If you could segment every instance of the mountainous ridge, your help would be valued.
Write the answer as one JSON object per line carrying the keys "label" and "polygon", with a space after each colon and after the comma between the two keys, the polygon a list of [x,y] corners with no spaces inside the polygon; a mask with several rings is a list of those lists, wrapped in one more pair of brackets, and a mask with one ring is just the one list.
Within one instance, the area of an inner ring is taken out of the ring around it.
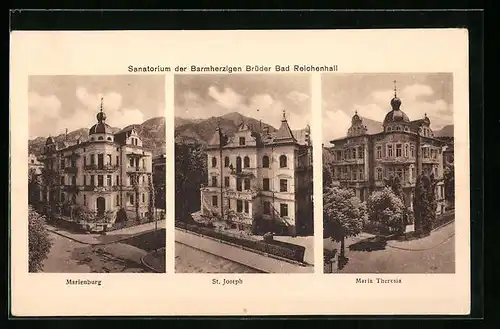
{"label": "mountainous ridge", "polygon": [[[143,142],[144,147],[152,151],[154,156],[165,152],[165,117],[155,117],[147,120],[140,124],[129,125],[128,127],[135,126],[139,135]],[[57,144],[66,141],[71,144],[76,143],[78,139],[85,142],[88,138],[89,128],[81,128],[70,132],[61,134],[56,136],[52,136]],[[28,147],[29,153],[39,156],[42,151],[48,136],[43,137],[38,137],[28,141]],[[111,126],[111,130],[115,133],[123,129]]]}

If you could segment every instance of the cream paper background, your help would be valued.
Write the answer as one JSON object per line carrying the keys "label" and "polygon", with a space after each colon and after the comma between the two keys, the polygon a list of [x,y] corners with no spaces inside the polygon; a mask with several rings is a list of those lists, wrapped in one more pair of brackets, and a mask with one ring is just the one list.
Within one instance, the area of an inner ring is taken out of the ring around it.
{"label": "cream paper background", "polygon": [[[11,305],[13,316],[165,315],[333,315],[426,314],[467,314],[470,310],[469,176],[468,63],[468,34],[466,30],[452,29],[426,30],[407,30],[188,31],[12,32],[11,37],[10,107],[11,159]],[[171,124],[167,129],[167,229],[167,274],[28,274],[27,205],[28,75],[101,75],[128,74],[127,66],[201,65],[338,65],[339,73],[453,72],[456,193],[456,274],[323,274],[322,244],[321,81],[319,72],[312,73],[313,107],[312,137],[314,142],[315,242],[315,274],[174,274],[174,214],[173,99],[173,72],[166,74],[166,122]],[[371,278],[402,278],[402,284],[355,284],[356,277]],[[65,286],[68,279],[102,279],[102,286]],[[244,284],[236,286],[211,285],[212,278],[243,278]]]}

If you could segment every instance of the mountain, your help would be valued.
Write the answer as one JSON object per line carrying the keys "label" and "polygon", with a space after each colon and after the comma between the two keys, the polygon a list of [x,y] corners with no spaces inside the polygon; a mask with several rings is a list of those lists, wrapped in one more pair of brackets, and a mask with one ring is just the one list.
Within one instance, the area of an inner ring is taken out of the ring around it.
{"label": "mountain", "polygon": [[435,137],[454,137],[454,126],[453,124],[451,125],[447,125],[445,126],[440,130],[434,132]]}
{"label": "mountain", "polygon": [[[147,120],[141,124],[131,125],[126,127],[134,126],[143,142],[144,147],[152,151],[154,156],[165,152],[166,143],[165,142],[165,117],[156,117]],[[57,143],[63,143],[66,139],[69,144],[74,144],[77,140],[84,141],[88,139],[89,128],[80,128],[80,129],[70,132],[69,131],[66,137],[64,133],[53,137]],[[37,156],[40,155],[45,143],[47,137],[38,137],[28,141],[28,145],[29,153],[33,153]],[[121,130],[121,128],[113,127],[110,129],[115,133]]]}
{"label": "mountain", "polygon": [[195,123],[203,121],[203,119],[191,119],[179,117],[176,116],[174,119],[174,125],[176,129],[179,126],[190,123]]}
{"label": "mountain", "polygon": [[175,130],[176,142],[181,143],[187,143],[194,142],[206,144],[211,140],[219,122],[222,130],[228,135],[233,135],[242,121],[251,127],[257,132],[261,132],[263,127],[268,127],[270,132],[275,132],[277,129],[268,124],[262,123],[258,120],[244,116],[237,112],[232,112],[219,117],[212,117],[202,120],[192,120],[176,117]]}

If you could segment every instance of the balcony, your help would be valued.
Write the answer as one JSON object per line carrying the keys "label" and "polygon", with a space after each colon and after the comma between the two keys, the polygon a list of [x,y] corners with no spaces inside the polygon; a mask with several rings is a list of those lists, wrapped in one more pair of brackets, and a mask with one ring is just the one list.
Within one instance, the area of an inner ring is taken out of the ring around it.
{"label": "balcony", "polygon": [[230,174],[235,176],[244,177],[256,177],[256,169],[258,168],[241,168],[240,170],[232,168],[231,170],[230,168]]}
{"label": "balcony", "polygon": [[91,185],[82,186],[84,191],[101,192],[105,192],[118,191],[120,187],[118,186],[101,186]]}
{"label": "balcony", "polygon": [[415,163],[415,158],[407,157],[386,157],[382,158],[379,158],[375,160],[378,161],[382,163]]}
{"label": "balcony", "polygon": [[260,190],[255,188],[254,188],[247,190],[237,191],[233,189],[226,189],[225,192],[225,197],[251,201],[252,200],[257,197],[258,193],[259,194]]}
{"label": "balcony", "polygon": [[138,167],[132,166],[134,167],[127,167],[127,173],[144,173],[148,172],[148,169],[145,167],[140,166]]}
{"label": "balcony", "polygon": [[100,166],[99,166],[95,164],[90,164],[92,165],[85,165],[84,168],[85,171],[102,172],[110,173],[113,172],[117,171],[119,168],[119,166],[117,165],[113,165],[107,164]]}
{"label": "balcony", "polygon": [[78,167],[74,166],[69,166],[71,167],[66,167],[64,168],[64,172],[70,174],[76,174],[78,171]]}

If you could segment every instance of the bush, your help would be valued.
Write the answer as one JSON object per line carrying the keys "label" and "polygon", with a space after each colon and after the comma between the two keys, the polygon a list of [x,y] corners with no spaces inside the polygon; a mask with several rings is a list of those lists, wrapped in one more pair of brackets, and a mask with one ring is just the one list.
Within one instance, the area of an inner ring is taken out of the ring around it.
{"label": "bush", "polygon": [[39,272],[43,270],[43,261],[47,258],[51,248],[52,242],[44,225],[45,218],[36,212],[29,206],[29,216],[28,220],[29,224],[28,234],[29,250],[29,272]]}
{"label": "bush", "polygon": [[374,192],[368,197],[368,208],[369,220],[377,223],[386,227],[386,230],[390,232],[398,231],[402,229],[404,223],[403,219],[405,207],[401,199],[395,195],[391,188],[387,187],[382,190]]}
{"label": "bush", "polygon": [[263,237],[263,241],[268,242],[273,241],[274,236],[273,235],[271,232],[266,232],[268,233],[265,233]]}
{"label": "bush", "polygon": [[260,241],[247,239],[243,237],[238,237],[229,235],[196,225],[192,225],[177,221],[176,226],[207,236],[215,238],[244,247],[258,251],[293,260],[300,262],[303,262],[305,247],[275,240],[267,241]]}

